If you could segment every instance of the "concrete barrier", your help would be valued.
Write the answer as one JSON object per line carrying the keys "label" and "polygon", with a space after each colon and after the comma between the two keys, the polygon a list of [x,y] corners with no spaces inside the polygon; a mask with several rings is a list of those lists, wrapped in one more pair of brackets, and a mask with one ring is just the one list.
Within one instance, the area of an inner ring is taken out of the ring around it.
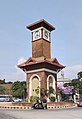
{"label": "concrete barrier", "polygon": [[25,110],[23,109],[27,110],[25,109],[30,110],[31,108],[32,107],[23,106],[0,106],[0,109],[22,109]]}
{"label": "concrete barrier", "polygon": [[[22,109],[20,110],[24,109],[22,110],[28,110],[32,109],[32,104],[30,103],[24,103],[20,102],[16,103],[8,102],[0,102],[0,108],[7,109]],[[66,108],[74,106],[76,106],[76,104],[75,103],[63,102],[48,102],[47,105],[47,109],[55,109]]]}
{"label": "concrete barrier", "polygon": [[22,102],[18,103],[6,102],[0,102],[0,108],[7,109],[24,109],[22,110],[27,109],[29,109],[27,110],[31,109],[32,105],[31,103],[20,103]]}
{"label": "concrete barrier", "polygon": [[55,109],[66,108],[71,107],[76,105],[74,103],[66,102],[48,102],[47,105],[47,109]]}

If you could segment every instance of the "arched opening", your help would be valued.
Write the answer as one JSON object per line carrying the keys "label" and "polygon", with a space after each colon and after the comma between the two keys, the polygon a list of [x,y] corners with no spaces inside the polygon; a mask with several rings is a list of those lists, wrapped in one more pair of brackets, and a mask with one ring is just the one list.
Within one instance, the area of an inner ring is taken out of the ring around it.
{"label": "arched opening", "polygon": [[49,87],[52,87],[53,89],[53,79],[50,75],[49,80]]}
{"label": "arched opening", "polygon": [[32,78],[32,89],[31,87],[32,96],[39,96],[39,93],[36,93],[36,91],[39,87],[39,80],[37,76],[36,76]]}
{"label": "arched opening", "polygon": [[53,75],[49,75],[47,79],[47,87],[48,91],[50,86],[51,87],[55,90],[56,90],[55,81],[55,79]]}
{"label": "arched opening", "polygon": [[49,92],[48,98],[47,101],[50,102],[52,97],[55,101],[56,94],[56,90],[55,79],[53,75],[49,75],[47,79],[47,89]]}
{"label": "arched opening", "polygon": [[[37,75],[35,74],[31,76],[29,82],[29,100],[31,96],[35,96],[40,97],[40,77]],[[38,89],[38,93],[36,93],[36,89]]]}

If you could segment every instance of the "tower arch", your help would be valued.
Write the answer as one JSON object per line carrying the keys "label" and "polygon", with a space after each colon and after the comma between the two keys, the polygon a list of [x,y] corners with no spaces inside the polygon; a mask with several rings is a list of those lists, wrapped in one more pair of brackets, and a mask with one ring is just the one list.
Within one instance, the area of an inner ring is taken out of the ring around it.
{"label": "tower arch", "polygon": [[[29,85],[29,100],[31,96],[35,96],[40,97],[40,90],[39,86],[40,88],[40,78],[37,74],[33,74],[30,78]],[[39,88],[39,90],[39,94],[36,93],[36,89]]]}
{"label": "tower arch", "polygon": [[53,75],[49,75],[47,78],[47,90],[49,90],[49,86],[50,86],[55,90],[56,90],[55,79]]}

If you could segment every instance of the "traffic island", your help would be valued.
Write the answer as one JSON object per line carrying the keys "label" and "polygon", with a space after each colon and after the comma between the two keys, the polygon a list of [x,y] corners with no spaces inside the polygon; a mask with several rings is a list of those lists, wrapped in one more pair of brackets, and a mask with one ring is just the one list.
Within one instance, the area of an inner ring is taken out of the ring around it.
{"label": "traffic island", "polygon": [[0,109],[28,109],[28,110],[32,108],[32,104],[30,103],[26,103],[18,102],[14,103],[16,102],[11,103],[13,102],[0,102]]}
{"label": "traffic island", "polygon": [[64,108],[76,106],[76,104],[71,102],[48,102],[47,105],[47,109],[55,109]]}
{"label": "traffic island", "polygon": [[[12,102],[14,103],[10,102],[0,102],[0,109],[21,109],[25,110],[23,109],[31,110],[32,108],[32,104],[31,103],[23,102]],[[47,105],[47,109],[55,109],[66,108],[76,106],[76,104],[75,103],[67,102],[48,102]]]}

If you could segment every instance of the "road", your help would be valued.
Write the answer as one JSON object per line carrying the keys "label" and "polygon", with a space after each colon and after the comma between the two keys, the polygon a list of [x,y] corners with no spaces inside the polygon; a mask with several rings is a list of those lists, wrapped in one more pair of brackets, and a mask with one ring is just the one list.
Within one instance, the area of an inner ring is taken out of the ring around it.
{"label": "road", "polygon": [[14,110],[4,109],[0,109],[0,119],[82,119],[82,107],[77,108],[79,107],[77,107],[73,107],[75,108],[61,109],[47,110]]}

